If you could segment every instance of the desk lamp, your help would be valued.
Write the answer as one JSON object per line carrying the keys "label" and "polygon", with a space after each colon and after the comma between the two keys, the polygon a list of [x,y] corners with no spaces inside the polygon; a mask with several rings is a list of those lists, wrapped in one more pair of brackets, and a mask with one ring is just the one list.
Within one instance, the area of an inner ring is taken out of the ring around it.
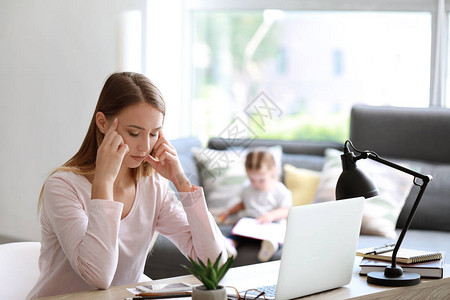
{"label": "desk lamp", "polygon": [[[338,180],[336,188],[336,200],[358,197],[370,198],[379,194],[378,191],[372,182],[362,171],[357,168],[356,163],[359,160],[368,158],[398,170],[414,176],[414,185],[421,188],[409,214],[406,223],[401,232],[393,250],[391,266],[387,266],[383,272],[371,272],[367,274],[367,282],[378,285],[387,286],[408,286],[415,285],[420,283],[420,275],[415,273],[403,272],[403,269],[397,265],[397,253],[414,216],[427,184],[432,180],[432,176],[421,174],[386,160],[380,157],[374,151],[361,151],[355,148],[350,140],[347,140],[344,145],[344,153],[341,157],[343,171]],[[352,150],[358,153],[357,157]]]}

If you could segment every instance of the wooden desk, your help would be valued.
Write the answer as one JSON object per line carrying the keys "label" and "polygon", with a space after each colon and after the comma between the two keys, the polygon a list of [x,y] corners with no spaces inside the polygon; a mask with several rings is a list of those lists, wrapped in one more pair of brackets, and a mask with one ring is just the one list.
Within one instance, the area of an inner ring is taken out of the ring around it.
{"label": "wooden desk", "polygon": [[[421,284],[416,286],[399,288],[385,287],[367,284],[366,280],[366,276],[359,276],[359,267],[360,257],[356,257],[355,262],[352,279],[350,283],[343,287],[304,297],[300,299],[312,299],[316,300],[321,299],[347,299],[352,298],[360,300],[365,299],[369,300],[380,299],[450,299],[450,277],[450,265],[445,265],[444,270],[444,279],[432,279],[422,280]],[[233,286],[240,290],[276,283],[278,274],[279,261],[270,262],[238,267],[230,269],[220,284]],[[112,287],[106,290],[98,290],[50,297],[41,299],[69,299],[122,300],[133,295],[125,289],[135,287],[136,283],[132,285],[128,285]],[[192,284],[199,284],[199,282],[195,277],[188,275],[159,280],[155,280],[154,283],[165,283],[184,282]],[[191,298],[173,298],[178,300]]]}

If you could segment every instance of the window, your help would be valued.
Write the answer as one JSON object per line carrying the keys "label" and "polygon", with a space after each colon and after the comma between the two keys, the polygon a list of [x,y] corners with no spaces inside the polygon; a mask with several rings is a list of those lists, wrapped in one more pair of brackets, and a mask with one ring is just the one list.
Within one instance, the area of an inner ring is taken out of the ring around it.
{"label": "window", "polygon": [[[177,103],[169,114],[172,136],[195,135],[205,142],[212,136],[219,136],[237,120],[248,126],[248,137],[292,139],[332,139],[340,142],[348,137],[348,124],[350,108],[355,103],[417,107],[446,106],[446,88],[450,83],[447,79],[448,35],[448,0],[401,0],[381,1],[351,0],[324,0],[306,1],[284,0],[263,1],[259,0],[179,0],[166,4],[160,0],[149,0],[149,15],[146,20],[149,29],[147,71],[162,89],[167,101]],[[262,99],[273,104],[277,113],[265,120],[249,113],[248,108]]]}
{"label": "window", "polygon": [[253,101],[263,93],[281,109],[281,115],[273,118],[264,127],[248,118],[248,124],[256,135],[263,138],[332,140],[341,141],[347,138],[349,111],[354,103],[424,107],[429,106],[431,33],[431,14],[424,12],[368,12],[267,10],[255,11],[202,11],[193,13],[193,87],[192,114],[197,116],[192,122],[194,134],[206,137],[217,135]]}

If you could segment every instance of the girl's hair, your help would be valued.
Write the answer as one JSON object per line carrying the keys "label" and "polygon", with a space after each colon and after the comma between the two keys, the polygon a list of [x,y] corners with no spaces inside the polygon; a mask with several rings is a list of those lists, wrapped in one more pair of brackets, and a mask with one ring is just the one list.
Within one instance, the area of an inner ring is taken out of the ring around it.
{"label": "girl's hair", "polygon": [[[101,133],[96,124],[96,116],[97,112],[101,112],[111,121],[123,110],[128,107],[142,103],[146,103],[151,105],[158,110],[165,116],[165,103],[158,88],[146,77],[141,74],[129,72],[123,72],[119,73],[114,73],[108,77],[101,92],[85,138],[80,148],[76,154],[60,167],[53,171],[51,175],[58,171],[70,171],[90,178],[94,177],[96,165],[97,150],[103,140],[104,134]],[[141,177],[151,175],[153,171],[150,165],[146,161],[133,171],[137,182]],[[40,193],[38,206],[39,208],[41,204],[44,186],[43,186]]]}
{"label": "girl's hair", "polygon": [[249,171],[260,171],[265,168],[267,169],[265,170],[271,170],[271,169],[276,167],[276,163],[274,157],[270,151],[263,149],[257,149],[259,150],[254,150],[249,152],[246,157],[245,166],[246,170]]}

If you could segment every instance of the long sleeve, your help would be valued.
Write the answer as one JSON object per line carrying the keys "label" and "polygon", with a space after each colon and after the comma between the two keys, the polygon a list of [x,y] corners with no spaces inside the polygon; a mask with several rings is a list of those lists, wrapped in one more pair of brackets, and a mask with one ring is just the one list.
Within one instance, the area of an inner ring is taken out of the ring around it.
{"label": "long sleeve", "polygon": [[41,252],[39,263],[41,272],[38,281],[27,298],[31,299],[68,293],[84,291],[118,285],[137,283],[143,272],[153,236],[156,231],[168,236],[186,256],[205,258],[216,258],[220,252],[225,252],[223,237],[213,219],[207,210],[202,190],[187,194],[181,193],[181,203],[169,190],[167,181],[157,174],[143,178],[137,183],[135,201],[127,216],[121,219],[122,204],[114,201],[91,199],[91,185],[84,176],[68,172],[59,172],[54,174],[46,181],[41,212]]}
{"label": "long sleeve", "polygon": [[45,217],[45,221],[54,231],[62,249],[74,270],[85,282],[94,287],[104,289],[109,287],[114,276],[118,260],[118,234],[123,203],[106,200],[92,200],[85,203],[80,200],[72,184],[63,178],[54,176],[47,181],[44,189],[42,210]]}
{"label": "long sleeve", "polygon": [[224,238],[213,217],[208,210],[202,188],[196,188],[195,191],[187,193],[179,193],[180,201],[170,192],[167,193],[158,219],[157,230],[162,234],[168,237],[180,250],[186,257],[199,258],[204,261],[208,258],[214,261],[221,252],[222,254],[222,260],[226,261],[226,251]]}

